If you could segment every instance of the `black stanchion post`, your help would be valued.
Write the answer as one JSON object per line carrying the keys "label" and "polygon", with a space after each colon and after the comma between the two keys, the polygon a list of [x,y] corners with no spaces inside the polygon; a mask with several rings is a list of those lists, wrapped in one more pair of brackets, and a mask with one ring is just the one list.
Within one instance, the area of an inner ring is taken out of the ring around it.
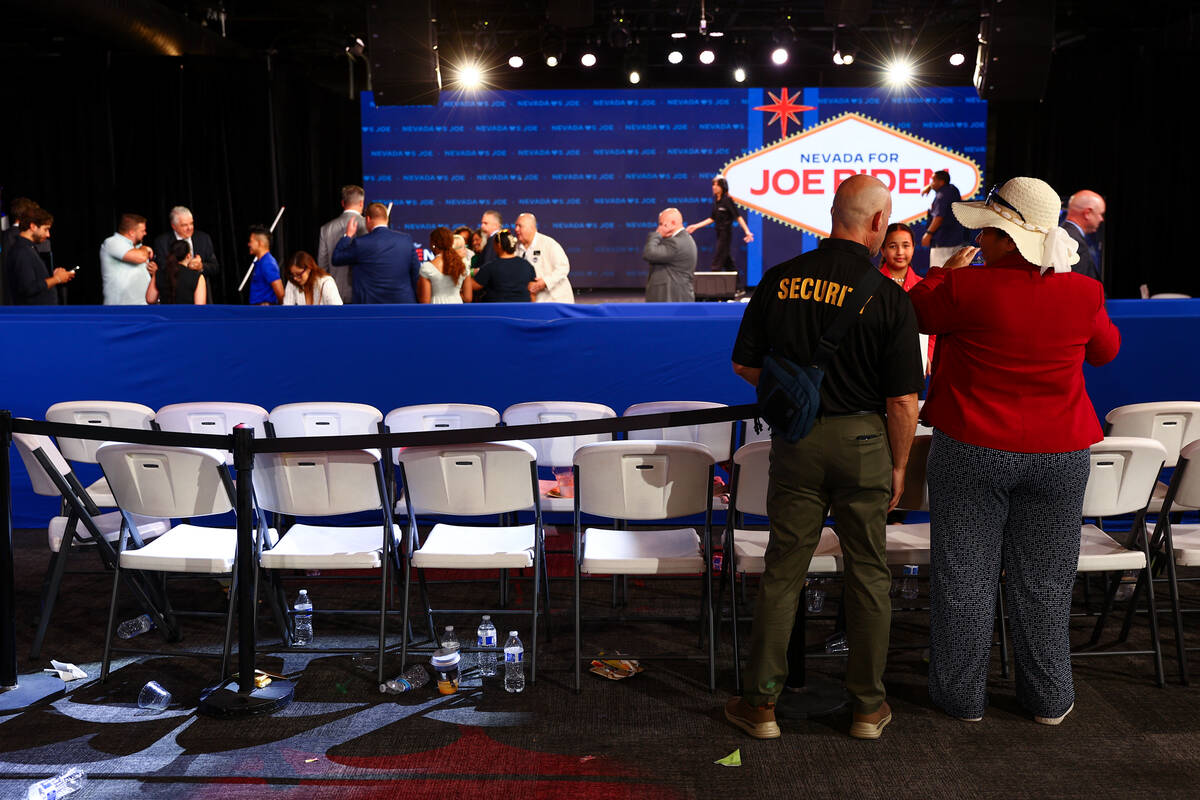
{"label": "black stanchion post", "polygon": [[0,410],[0,525],[3,529],[3,540],[0,544],[0,574],[3,586],[0,590],[0,689],[11,689],[18,685],[18,672],[15,633],[15,574],[11,500],[10,452],[12,437],[12,416],[9,410]]}
{"label": "black stanchion post", "polygon": [[234,466],[237,472],[236,505],[237,525],[237,561],[236,565],[238,616],[238,676],[207,690],[202,694],[199,711],[215,716],[243,716],[270,713],[286,706],[294,697],[294,683],[276,678],[262,688],[256,687],[254,662],[256,645],[255,626],[256,602],[254,533],[252,497],[253,451],[253,429],[241,425],[233,431]]}

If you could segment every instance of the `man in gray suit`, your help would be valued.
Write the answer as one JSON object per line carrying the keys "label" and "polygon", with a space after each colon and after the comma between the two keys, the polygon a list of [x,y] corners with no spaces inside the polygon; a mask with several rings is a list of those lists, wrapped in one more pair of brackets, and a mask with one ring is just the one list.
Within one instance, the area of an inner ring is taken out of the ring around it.
{"label": "man in gray suit", "polygon": [[684,228],[681,212],[673,207],[660,212],[657,230],[650,234],[643,249],[642,258],[650,264],[650,272],[646,290],[645,302],[694,302],[694,275],[697,262],[697,249],[693,239]]}
{"label": "man in gray suit", "polygon": [[353,303],[353,290],[350,266],[333,266],[331,262],[333,251],[339,241],[346,233],[348,225],[352,220],[356,222],[356,235],[362,235],[368,230],[362,213],[364,205],[364,191],[361,186],[347,185],[341,188],[342,214],[321,227],[320,232],[317,260],[318,265],[333,276],[343,303]]}

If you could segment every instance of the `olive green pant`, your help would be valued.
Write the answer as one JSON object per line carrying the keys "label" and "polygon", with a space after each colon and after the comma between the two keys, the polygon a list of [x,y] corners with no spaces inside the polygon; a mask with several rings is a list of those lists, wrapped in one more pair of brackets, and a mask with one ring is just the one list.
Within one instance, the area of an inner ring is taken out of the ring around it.
{"label": "olive green pant", "polygon": [[886,662],[891,620],[890,577],[885,554],[885,519],[891,495],[891,454],[883,416],[872,414],[818,419],[807,437],[794,444],[773,438],[767,501],[770,535],[757,599],[745,699],[756,706],[776,702],[788,674],[787,651],[798,603],[803,596],[806,573],[830,507],[844,556],[844,597],[849,651],[845,683],[857,713],[872,713],[886,699],[882,678]]}

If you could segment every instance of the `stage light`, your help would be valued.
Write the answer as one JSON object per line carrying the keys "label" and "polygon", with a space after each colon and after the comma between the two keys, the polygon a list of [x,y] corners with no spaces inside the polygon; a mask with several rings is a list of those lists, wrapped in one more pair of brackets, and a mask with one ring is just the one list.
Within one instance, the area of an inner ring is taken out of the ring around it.
{"label": "stage light", "polygon": [[887,83],[894,87],[904,87],[910,85],[913,79],[913,66],[911,62],[905,58],[899,58],[889,63],[885,68],[885,76]]}
{"label": "stage light", "polygon": [[832,58],[834,64],[839,66],[844,65],[844,61],[842,55],[840,51],[835,51]]}
{"label": "stage light", "polygon": [[508,65],[514,69],[518,69],[522,67],[524,63],[524,61],[522,57],[518,55],[512,55],[508,60]]}
{"label": "stage light", "polygon": [[783,65],[788,61],[789,55],[787,49],[781,47],[774,50],[771,55],[771,60],[777,65]]}
{"label": "stage light", "polygon": [[457,74],[457,82],[462,89],[467,90],[474,90],[480,88],[483,83],[483,74],[482,70],[478,64],[473,62],[468,62],[459,68]]}
{"label": "stage light", "polygon": [[740,83],[745,82],[746,78],[746,73],[744,69],[739,67],[734,70],[733,75],[735,82]]}
{"label": "stage light", "polygon": [[631,70],[628,75],[628,79],[630,84],[638,84],[641,80],[641,76],[640,72],[636,70]]}
{"label": "stage light", "polygon": [[546,57],[545,62],[547,66],[552,68],[558,66],[559,62],[559,58],[557,56],[551,55]]}
{"label": "stage light", "polygon": [[724,32],[718,31],[712,31],[707,35],[711,38],[720,38],[725,36]]}
{"label": "stage light", "polygon": [[674,50],[668,53],[667,60],[672,64],[677,64],[681,63],[683,59],[683,55],[681,51],[677,50]]}
{"label": "stage light", "polygon": [[855,60],[855,55],[852,53],[845,53],[842,57],[844,66],[848,66],[853,64]]}
{"label": "stage light", "polygon": [[687,37],[687,33],[682,31],[677,31],[670,34],[672,39],[684,39]]}
{"label": "stage light", "polygon": [[597,59],[596,55],[590,52],[586,52],[581,55],[580,62],[582,66],[591,68],[597,63]]}
{"label": "stage light", "polygon": [[949,57],[949,63],[953,66],[960,66],[965,63],[965,58],[964,54],[956,52]]}
{"label": "stage light", "polygon": [[709,49],[705,49],[699,53],[699,60],[702,64],[709,65],[715,61],[715,52]]}

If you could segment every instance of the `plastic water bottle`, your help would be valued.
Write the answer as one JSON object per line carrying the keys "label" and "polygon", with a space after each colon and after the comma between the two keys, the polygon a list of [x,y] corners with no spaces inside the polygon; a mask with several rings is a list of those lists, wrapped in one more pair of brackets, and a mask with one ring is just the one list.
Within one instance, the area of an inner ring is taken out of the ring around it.
{"label": "plastic water bottle", "polygon": [[506,691],[510,693],[521,693],[525,687],[525,678],[523,668],[523,654],[524,650],[517,631],[509,631],[509,636],[506,642],[504,650],[505,654],[505,667],[504,686]]}
{"label": "plastic water bottle", "polygon": [[28,788],[26,796],[29,800],[57,800],[79,790],[86,782],[87,778],[86,774],[78,768],[73,768],[61,774],[38,782]]}
{"label": "plastic water bottle", "polygon": [[903,565],[902,572],[903,576],[900,589],[900,596],[906,600],[913,600],[917,598],[918,594],[918,586],[917,577],[919,570],[918,565]]}
{"label": "plastic water bottle", "polygon": [[398,694],[424,686],[428,682],[429,674],[425,667],[416,663],[399,676],[379,685],[379,692],[389,694]]}
{"label": "plastic water bottle", "polygon": [[823,581],[820,579],[809,579],[806,594],[806,612],[814,614],[819,613],[823,610],[825,598],[825,591],[823,587]]}
{"label": "plastic water bottle", "polygon": [[143,614],[139,616],[125,621],[120,624],[117,629],[117,635],[123,639],[129,639],[151,630],[155,628],[155,624],[149,614]]}
{"label": "plastic water bottle", "polygon": [[304,647],[311,645],[314,637],[312,617],[313,606],[306,589],[301,589],[295,604],[293,646]]}
{"label": "plastic water bottle", "polygon": [[480,674],[485,677],[492,677],[497,674],[498,652],[497,631],[489,615],[483,615],[482,620],[477,630],[477,646],[480,650],[478,657],[478,663]]}

